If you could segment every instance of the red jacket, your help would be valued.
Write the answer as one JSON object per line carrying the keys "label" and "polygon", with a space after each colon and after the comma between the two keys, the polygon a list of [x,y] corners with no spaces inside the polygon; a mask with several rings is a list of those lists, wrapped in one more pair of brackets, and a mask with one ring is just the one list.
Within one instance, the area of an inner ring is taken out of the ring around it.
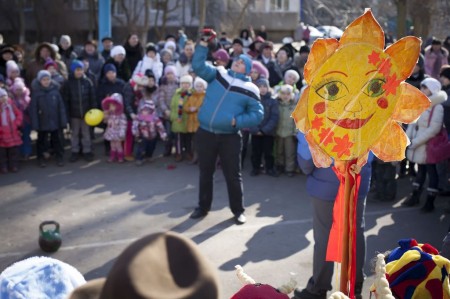
{"label": "red jacket", "polygon": [[[9,98],[6,103],[0,103],[0,147],[12,147],[17,146],[22,144],[21,136],[19,133],[19,127],[22,123],[23,117],[22,113]],[[15,117],[14,121],[11,116],[11,111]]]}

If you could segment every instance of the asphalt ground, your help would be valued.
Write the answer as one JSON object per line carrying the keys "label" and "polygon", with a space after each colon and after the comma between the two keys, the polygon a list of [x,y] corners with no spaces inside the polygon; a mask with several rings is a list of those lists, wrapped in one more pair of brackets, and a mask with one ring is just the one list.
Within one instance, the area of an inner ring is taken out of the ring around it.
{"label": "asphalt ground", "polygon": [[[289,280],[290,272],[294,273],[300,287],[305,285],[312,272],[313,238],[312,225],[312,207],[305,189],[306,176],[299,174],[292,178],[283,175],[276,178],[264,175],[253,177],[249,175],[251,168],[248,156],[243,173],[247,223],[239,226],[235,224],[229,209],[225,181],[220,170],[216,172],[213,207],[208,216],[201,221],[188,218],[197,203],[198,167],[184,162],[176,163],[173,158],[161,158],[162,146],[158,145],[154,161],[137,168],[131,161],[123,164],[106,162],[101,143],[97,142],[95,161],[88,163],[82,160],[58,168],[52,159],[46,168],[40,169],[34,159],[22,163],[19,173],[0,175],[0,270],[26,257],[37,255],[47,255],[69,263],[90,279],[106,276],[115,259],[125,247],[135,240],[149,233],[171,230],[184,234],[198,244],[201,250],[217,268],[222,285],[221,298],[229,298],[242,287],[235,275],[234,266],[240,264],[256,281],[279,286]],[[448,198],[440,196],[436,201],[436,211],[429,214],[421,214],[418,207],[408,208],[401,207],[401,203],[411,190],[411,180],[407,177],[398,180],[398,194],[396,200],[391,202],[367,201],[366,214],[367,260],[365,269],[368,277],[364,286],[364,298],[369,298],[368,289],[373,280],[371,260],[379,253],[394,248],[399,239],[413,237],[421,243],[429,243],[440,249],[450,223],[448,215],[444,213]],[[59,251],[50,255],[41,251],[38,246],[39,224],[45,220],[54,220],[60,223],[63,244]],[[333,285],[338,285],[335,279]]]}

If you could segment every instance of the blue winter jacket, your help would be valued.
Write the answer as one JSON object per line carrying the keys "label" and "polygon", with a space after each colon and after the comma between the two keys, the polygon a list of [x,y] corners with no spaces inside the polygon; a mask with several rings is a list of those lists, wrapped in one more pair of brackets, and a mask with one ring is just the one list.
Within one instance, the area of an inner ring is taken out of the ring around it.
{"label": "blue winter jacket", "polygon": [[[298,141],[297,156],[300,168],[307,176],[307,181],[306,185],[307,193],[311,196],[322,200],[333,201],[335,200],[339,186],[339,181],[335,173],[331,167],[325,168],[318,168],[314,165],[310,151],[307,142],[303,133],[299,132],[297,135]],[[374,156],[370,151],[368,161],[363,167],[361,171],[361,180],[358,199],[362,200],[366,197],[369,191],[371,176],[371,163]]]}
{"label": "blue winter jacket", "polygon": [[[263,115],[263,108],[260,101],[259,89],[250,80],[247,76],[226,69],[222,67],[215,67],[206,63],[208,48],[197,44],[192,61],[192,66],[195,73],[200,77],[207,81],[208,85],[203,103],[199,110],[198,117],[201,128],[212,133],[223,134],[230,134],[238,132],[241,128],[247,128],[256,126],[262,121]],[[236,126],[230,125],[234,117],[236,121]]]}
{"label": "blue winter jacket", "polygon": [[250,134],[256,134],[261,131],[264,135],[271,136],[275,135],[279,119],[279,112],[278,101],[272,97],[271,93],[269,92],[262,96],[261,97],[261,103],[264,109],[264,115],[263,119],[259,125],[254,127],[250,128]]}

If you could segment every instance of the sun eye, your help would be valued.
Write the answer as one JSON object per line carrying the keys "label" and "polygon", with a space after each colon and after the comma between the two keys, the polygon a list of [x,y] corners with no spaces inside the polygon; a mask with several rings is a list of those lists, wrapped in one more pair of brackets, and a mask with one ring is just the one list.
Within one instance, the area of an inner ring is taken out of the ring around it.
{"label": "sun eye", "polygon": [[348,90],[345,84],[339,81],[333,81],[326,83],[317,89],[316,88],[316,93],[321,97],[326,100],[333,101],[335,101],[347,95],[348,94]]}
{"label": "sun eye", "polygon": [[384,89],[382,87],[385,82],[384,80],[377,78],[373,79],[372,79],[365,85],[364,90],[364,92],[367,96],[372,97],[378,97],[384,93]]}

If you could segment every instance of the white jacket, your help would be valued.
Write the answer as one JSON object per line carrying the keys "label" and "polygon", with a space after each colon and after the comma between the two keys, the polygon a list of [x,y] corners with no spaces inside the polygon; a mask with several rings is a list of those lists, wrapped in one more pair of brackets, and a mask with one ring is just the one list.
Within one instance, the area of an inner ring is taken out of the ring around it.
{"label": "white jacket", "polygon": [[156,84],[158,84],[160,78],[161,78],[163,70],[163,65],[161,61],[160,60],[159,55],[158,53],[154,60],[152,59],[146,55],[144,56],[142,60],[139,61],[133,73],[133,76],[140,73],[141,74],[145,74],[146,69],[151,69],[155,77]]}
{"label": "white jacket", "polygon": [[[409,161],[420,164],[426,164],[427,157],[426,152],[426,145],[429,140],[440,132],[443,122],[443,106],[440,104],[447,100],[447,95],[444,91],[440,91],[435,95],[433,95],[429,98],[431,102],[430,108],[423,112],[416,123],[410,124],[407,129],[406,133],[409,138],[411,143],[407,150],[407,157]],[[429,120],[433,106],[435,108],[431,120]]]}

